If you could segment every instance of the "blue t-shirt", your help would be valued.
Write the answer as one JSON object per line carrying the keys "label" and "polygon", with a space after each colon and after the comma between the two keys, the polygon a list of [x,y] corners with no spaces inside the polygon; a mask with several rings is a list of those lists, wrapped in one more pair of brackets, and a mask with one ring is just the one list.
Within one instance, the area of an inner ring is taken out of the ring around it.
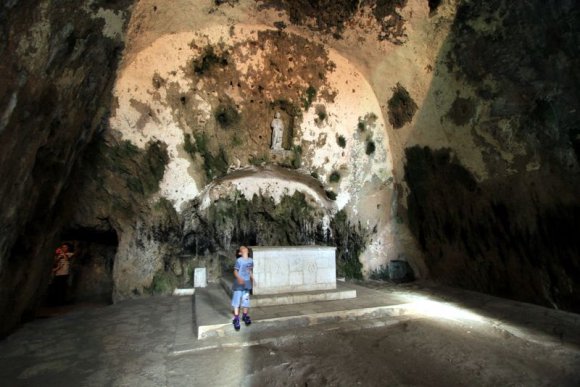
{"label": "blue t-shirt", "polygon": [[253,269],[253,258],[247,258],[239,257],[236,261],[234,268],[234,270],[237,270],[239,275],[246,281],[244,285],[239,284],[236,279],[234,279],[233,290],[252,289],[252,282],[250,276]]}

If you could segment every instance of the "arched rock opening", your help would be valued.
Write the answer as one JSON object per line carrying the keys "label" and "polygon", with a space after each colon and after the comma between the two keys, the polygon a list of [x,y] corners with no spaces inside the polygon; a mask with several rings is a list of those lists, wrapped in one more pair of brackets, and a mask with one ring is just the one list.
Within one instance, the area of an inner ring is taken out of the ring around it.
{"label": "arched rock opening", "polygon": [[102,230],[91,228],[75,228],[73,229],[65,229],[61,234],[60,239],[64,242],[71,244],[74,249],[67,299],[68,303],[82,303],[86,302],[107,304],[112,302],[113,290],[113,272],[114,260],[118,247],[118,238],[115,230]]}
{"label": "arched rock opening", "polygon": [[[130,53],[114,87],[118,104],[109,123],[119,138],[140,147],[154,139],[166,142],[169,157],[164,176],[160,183],[160,196],[172,203],[179,216],[202,203],[201,197],[206,188],[250,166],[279,168],[278,173],[286,169],[286,180],[277,180],[281,190],[290,189],[305,175],[317,183],[326,201],[332,201],[337,210],[326,216],[326,225],[342,210],[339,222],[352,225],[369,238],[356,249],[357,278],[398,257],[396,243],[384,244],[385,240],[393,241],[392,208],[394,191],[390,145],[381,105],[366,77],[350,60],[331,47],[291,31],[279,31],[260,24],[238,24],[232,29],[217,25],[210,25],[195,31],[161,35],[141,50]],[[220,225],[222,231],[221,242],[213,236],[183,230],[186,248],[197,253],[230,248],[232,244],[304,244],[319,243],[324,239],[317,221],[294,219],[290,210],[287,223],[270,224],[263,219],[257,223],[264,226],[245,231],[241,225],[235,226],[236,209],[222,199],[216,212],[203,221],[205,233]],[[271,150],[271,121],[279,111],[284,128],[283,150]],[[271,199],[257,191],[242,198],[251,206],[266,207]],[[290,209],[292,200],[305,201],[291,193],[285,203]],[[295,227],[309,227],[309,236]],[[275,201],[277,206],[283,194],[277,192]]]}

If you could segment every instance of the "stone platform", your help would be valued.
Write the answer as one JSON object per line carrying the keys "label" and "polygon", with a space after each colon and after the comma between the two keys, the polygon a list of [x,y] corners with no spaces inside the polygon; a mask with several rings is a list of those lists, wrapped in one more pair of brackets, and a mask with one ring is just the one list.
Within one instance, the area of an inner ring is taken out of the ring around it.
{"label": "stone platform", "polygon": [[[273,306],[253,305],[250,312],[254,322],[250,327],[253,333],[293,329],[315,325],[355,320],[385,319],[391,317],[403,316],[408,314],[405,308],[401,308],[399,300],[393,299],[389,302],[383,297],[379,300],[375,297],[375,292],[357,285],[339,283],[335,292],[309,292],[284,295],[258,296],[251,297],[254,305],[256,301],[270,302],[275,301],[278,296],[287,301],[292,297],[314,300],[319,297],[345,297],[337,299],[325,301],[301,303],[286,303]],[[212,284],[205,288],[196,290],[194,304],[198,339],[244,334],[233,330],[231,322],[231,309],[229,296],[221,285]]]}
{"label": "stone platform", "polygon": [[[342,300],[357,298],[357,290],[338,282],[335,289],[287,293],[271,294],[253,294],[251,298],[251,303],[252,307],[258,307],[278,305],[288,305],[306,303],[325,301]],[[232,294],[232,290],[233,276],[229,280],[225,278],[220,279],[220,284],[230,298]]]}

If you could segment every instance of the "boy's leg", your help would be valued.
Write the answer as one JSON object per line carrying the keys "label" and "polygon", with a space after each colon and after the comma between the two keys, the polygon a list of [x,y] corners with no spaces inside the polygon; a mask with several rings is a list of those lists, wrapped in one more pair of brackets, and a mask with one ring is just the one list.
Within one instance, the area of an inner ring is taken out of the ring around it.
{"label": "boy's leg", "polygon": [[243,311],[242,319],[246,325],[250,325],[252,322],[250,317],[248,313],[248,309],[246,308],[244,308],[244,313]]}
{"label": "boy's leg", "polygon": [[236,331],[240,329],[239,312],[240,306],[242,299],[243,292],[239,291],[234,291],[232,297],[232,305],[234,312],[234,317],[232,321],[232,322]]}
{"label": "boy's leg", "polygon": [[249,292],[250,291],[246,290],[242,298],[242,304],[241,304],[243,311],[242,319],[246,325],[250,325],[251,324],[251,320],[248,313],[250,305]]}
{"label": "boy's leg", "polygon": [[234,290],[236,291],[233,291],[231,305],[234,312],[234,315],[239,315],[240,306],[242,302],[242,292],[238,290]]}

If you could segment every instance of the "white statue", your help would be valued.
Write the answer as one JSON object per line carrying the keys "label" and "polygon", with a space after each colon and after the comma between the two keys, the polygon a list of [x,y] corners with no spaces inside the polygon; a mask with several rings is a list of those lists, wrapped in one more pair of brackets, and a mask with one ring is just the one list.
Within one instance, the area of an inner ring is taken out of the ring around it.
{"label": "white statue", "polygon": [[282,150],[282,142],[284,127],[283,121],[280,118],[280,113],[276,112],[275,117],[271,123],[272,133],[272,137],[271,150]]}

